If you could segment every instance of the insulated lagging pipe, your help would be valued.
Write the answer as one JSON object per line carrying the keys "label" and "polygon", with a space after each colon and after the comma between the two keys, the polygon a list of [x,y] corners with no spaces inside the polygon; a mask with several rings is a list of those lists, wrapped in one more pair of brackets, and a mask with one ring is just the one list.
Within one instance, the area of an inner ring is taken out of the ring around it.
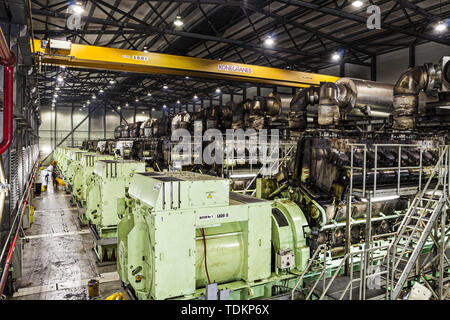
{"label": "insulated lagging pipe", "polygon": [[430,75],[428,71],[430,68],[430,64],[426,64],[424,65],[411,68],[401,75],[394,87],[394,96],[393,105],[394,109],[393,114],[393,128],[399,130],[407,130],[415,128],[415,115],[418,111],[419,95],[419,91],[426,89],[430,80]]}

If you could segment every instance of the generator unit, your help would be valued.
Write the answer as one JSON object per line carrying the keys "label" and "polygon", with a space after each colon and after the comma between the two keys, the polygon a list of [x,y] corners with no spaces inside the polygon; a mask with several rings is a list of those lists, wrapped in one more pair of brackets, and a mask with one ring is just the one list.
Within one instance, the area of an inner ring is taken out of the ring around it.
{"label": "generator unit", "polygon": [[80,160],[79,169],[75,171],[73,182],[72,192],[73,198],[74,203],[76,203],[79,214],[79,218],[82,225],[86,225],[88,221],[85,215],[86,195],[87,187],[92,183],[93,179],[94,171],[96,163],[100,160],[113,160],[115,156],[108,155],[85,153]]}
{"label": "generator unit", "polygon": [[295,280],[294,272],[303,271],[311,254],[306,244],[304,232],[308,232],[307,221],[299,207],[289,200],[278,200],[273,202],[230,192],[230,180],[189,172],[176,172],[164,173],[148,172],[136,174],[133,178],[127,195],[123,200],[120,213],[123,217],[118,224],[118,254],[117,267],[121,280],[137,299],[212,299],[219,294],[222,299],[258,299],[272,296],[275,286]]}
{"label": "generator unit", "polygon": [[89,152],[85,150],[76,150],[78,151],[71,152],[71,160],[67,167],[67,169],[65,172],[65,179],[69,189],[71,192],[73,185],[75,176],[80,169],[81,160],[83,156],[84,155],[89,154],[94,155],[97,153],[93,152]]}
{"label": "generator unit", "polygon": [[86,204],[85,215],[88,221],[89,227],[94,239],[94,249],[100,262],[115,261],[117,236],[117,225],[120,219],[118,215],[118,206],[122,203],[117,199],[122,199],[128,192],[129,182],[136,172],[145,172],[145,163],[131,160],[99,160],[96,164],[90,183],[86,190]]}
{"label": "generator unit", "polygon": [[60,149],[59,148],[58,154],[57,161],[58,168],[63,177],[65,177],[69,165],[72,160],[72,153],[76,151],[80,151],[80,149],[78,148],[65,147]]}

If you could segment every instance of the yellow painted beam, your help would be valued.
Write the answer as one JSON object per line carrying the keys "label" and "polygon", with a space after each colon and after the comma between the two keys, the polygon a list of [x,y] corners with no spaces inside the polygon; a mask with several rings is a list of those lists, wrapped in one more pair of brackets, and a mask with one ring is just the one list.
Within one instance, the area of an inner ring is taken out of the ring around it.
{"label": "yellow painted beam", "polygon": [[[150,52],[146,53],[139,51],[87,45],[77,44],[71,44],[70,50],[61,50],[49,49],[48,44],[44,47],[41,40],[35,39],[34,47],[38,54],[34,56],[43,64],[62,65],[84,68],[152,74],[167,74],[213,78],[228,80],[285,86],[296,87],[305,87],[311,85],[318,85],[322,82],[335,82],[339,77],[274,68],[221,61],[173,55]],[[33,44],[30,48],[33,52]]]}

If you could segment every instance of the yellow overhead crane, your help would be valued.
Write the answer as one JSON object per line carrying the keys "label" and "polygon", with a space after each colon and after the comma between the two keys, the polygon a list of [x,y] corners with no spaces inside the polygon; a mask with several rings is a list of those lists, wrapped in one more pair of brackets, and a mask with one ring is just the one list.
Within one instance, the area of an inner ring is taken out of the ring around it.
{"label": "yellow overhead crane", "polygon": [[167,74],[213,78],[236,81],[295,87],[306,87],[310,85],[318,85],[322,82],[335,82],[339,77],[253,65],[166,54],[130,50],[107,47],[77,44],[66,41],[56,40],[43,40],[35,39],[31,46],[32,52],[37,51],[35,57],[38,63],[50,65],[61,65],[106,70],[131,72],[151,74]]}

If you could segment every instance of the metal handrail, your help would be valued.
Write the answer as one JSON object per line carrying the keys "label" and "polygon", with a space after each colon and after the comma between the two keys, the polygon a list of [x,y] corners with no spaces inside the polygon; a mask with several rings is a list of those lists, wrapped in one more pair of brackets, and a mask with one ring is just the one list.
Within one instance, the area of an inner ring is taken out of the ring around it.
{"label": "metal handrail", "polygon": [[[439,177],[438,182],[431,193],[431,199],[433,198],[439,186],[444,185],[444,189],[445,189],[446,179],[448,175],[449,171],[447,160],[447,155],[449,154],[449,146],[445,146],[439,159],[432,171],[428,180],[425,186],[415,197],[406,215],[398,229],[396,237],[393,240],[387,253],[387,265],[390,265],[389,253],[392,249],[392,275],[391,284],[394,284],[394,275],[402,259],[395,259],[396,249],[402,237],[401,236],[404,232],[410,221],[414,212],[416,212],[419,202],[424,199],[424,195],[428,192],[428,188],[432,180],[438,171],[439,173]],[[428,214],[429,207],[433,201],[428,201],[428,202],[422,210],[420,215],[409,234],[408,238],[404,237],[407,241],[402,246],[400,256],[403,256],[407,247],[412,240],[412,236],[418,233],[422,234],[418,237],[421,239],[424,235],[418,229],[419,225],[423,222],[423,218]],[[430,216],[433,216],[439,208],[439,204],[443,201],[445,192],[445,190],[444,191],[436,202],[435,208]],[[446,163],[444,165],[444,180],[443,185],[441,179],[443,159],[446,159]],[[386,291],[387,293],[390,287],[388,283],[386,283]]]}
{"label": "metal handrail", "polygon": [[322,244],[318,246],[313,255],[309,260],[309,261],[306,267],[299,278],[291,292],[291,300],[294,300],[294,295],[297,288],[303,279],[306,274],[307,272],[308,274],[310,267],[311,269],[312,264],[319,253],[323,248],[325,248],[324,255],[324,265],[326,265],[326,249],[327,245],[326,244]]}

